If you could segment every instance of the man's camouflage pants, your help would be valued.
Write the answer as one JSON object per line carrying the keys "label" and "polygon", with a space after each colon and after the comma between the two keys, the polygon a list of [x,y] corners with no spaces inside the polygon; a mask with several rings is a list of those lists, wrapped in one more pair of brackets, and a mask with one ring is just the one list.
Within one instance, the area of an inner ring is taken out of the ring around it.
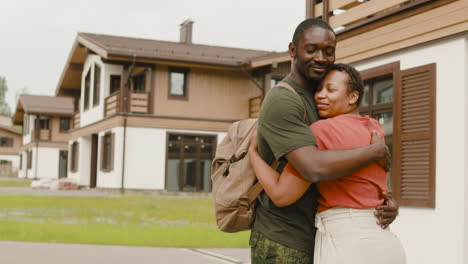
{"label": "man's camouflage pants", "polygon": [[302,251],[284,246],[265,237],[262,233],[252,230],[249,243],[251,247],[251,263],[254,264],[313,264],[313,254],[308,254]]}

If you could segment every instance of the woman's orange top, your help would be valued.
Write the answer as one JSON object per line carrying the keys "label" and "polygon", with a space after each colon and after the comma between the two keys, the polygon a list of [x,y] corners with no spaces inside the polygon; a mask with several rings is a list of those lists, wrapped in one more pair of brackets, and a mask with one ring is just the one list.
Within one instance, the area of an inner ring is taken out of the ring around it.
{"label": "woman's orange top", "polygon": [[[349,175],[334,180],[322,181],[316,183],[317,188],[321,195],[318,201],[318,211],[321,212],[333,207],[342,207],[359,209],[372,208],[382,204],[384,199],[381,194],[388,191],[387,184],[387,174],[384,169],[375,163],[373,163]],[[378,121],[367,116],[361,116],[348,114],[344,114],[335,117],[318,121],[311,125],[310,127],[317,140],[318,150],[341,150],[352,149],[362,147],[370,144],[372,131],[376,130],[379,137],[384,138],[383,130]],[[296,170],[288,163],[284,171],[295,175],[302,178]]]}

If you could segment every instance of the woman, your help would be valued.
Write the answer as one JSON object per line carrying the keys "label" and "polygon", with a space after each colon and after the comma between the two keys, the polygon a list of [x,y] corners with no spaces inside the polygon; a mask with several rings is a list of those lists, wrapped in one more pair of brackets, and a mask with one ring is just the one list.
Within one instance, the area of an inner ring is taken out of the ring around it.
{"label": "woman", "polygon": [[[321,196],[318,200],[319,205],[316,220],[317,233],[315,242],[314,263],[321,264],[364,263],[387,263],[396,264],[405,263],[405,254],[400,242],[388,229],[381,229],[375,222],[373,212],[375,207],[383,203],[384,199],[383,194],[387,193],[386,172],[380,167],[375,162],[350,175],[334,180],[324,181],[316,183]],[[371,133],[377,133],[378,137],[383,138],[383,131],[378,121],[368,117],[359,115],[359,106],[363,93],[363,85],[358,71],[349,65],[341,64],[335,64],[322,82],[315,94],[315,99],[318,112],[321,118],[325,118],[309,126],[317,139],[318,149],[351,149],[368,145],[372,139]],[[279,206],[287,206],[298,200],[309,187],[311,183],[303,179],[295,169],[288,163],[281,175],[264,162],[256,150],[256,138],[253,138],[249,151],[252,165],[260,182],[274,203]]]}

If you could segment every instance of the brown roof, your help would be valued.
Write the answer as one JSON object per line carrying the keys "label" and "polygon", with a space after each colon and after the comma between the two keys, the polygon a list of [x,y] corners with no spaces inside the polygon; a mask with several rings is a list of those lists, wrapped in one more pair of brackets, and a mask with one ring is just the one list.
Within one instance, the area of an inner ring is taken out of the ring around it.
{"label": "brown roof", "polygon": [[0,130],[4,130],[18,135],[21,135],[22,133],[20,129],[14,127],[2,125],[0,123]]}
{"label": "brown roof", "polygon": [[246,63],[252,58],[273,53],[275,52],[214,46],[165,41],[103,35],[87,33],[78,33],[78,41],[98,54],[105,58],[112,56],[136,57],[141,58],[200,63],[230,66],[237,66],[243,63]]}
{"label": "brown roof", "polygon": [[67,97],[41,96],[43,95],[21,95],[18,104],[21,104],[22,108],[23,108],[25,113],[49,114],[66,115],[73,115],[74,111],[74,107],[73,98]]}

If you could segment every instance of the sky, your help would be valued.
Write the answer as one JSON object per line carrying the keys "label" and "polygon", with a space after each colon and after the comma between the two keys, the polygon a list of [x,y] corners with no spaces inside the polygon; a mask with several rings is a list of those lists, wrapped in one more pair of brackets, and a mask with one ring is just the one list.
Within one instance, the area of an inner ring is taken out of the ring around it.
{"label": "sky", "polygon": [[13,112],[16,104],[16,95],[26,90],[30,94],[54,95],[59,79],[78,32],[85,32],[171,41],[179,41],[179,24],[188,18],[195,21],[193,31],[193,43],[199,44],[256,49],[271,51],[286,51],[296,26],[305,18],[305,0],[129,0],[125,1],[119,0],[0,0],[0,75],[6,78],[8,87],[7,100]]}

